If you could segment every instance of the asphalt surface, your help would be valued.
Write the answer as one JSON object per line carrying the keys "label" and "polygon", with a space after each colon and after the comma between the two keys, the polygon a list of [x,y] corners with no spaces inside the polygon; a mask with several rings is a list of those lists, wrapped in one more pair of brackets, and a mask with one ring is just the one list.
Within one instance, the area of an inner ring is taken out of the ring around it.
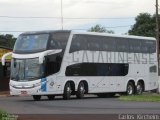
{"label": "asphalt surface", "polygon": [[33,101],[32,97],[22,97],[10,96],[6,97],[2,96],[0,98],[0,109],[6,110],[8,112],[12,114],[160,114],[160,103],[158,102],[146,102],[126,101],[120,101],[117,97],[113,98],[99,98],[95,96],[91,95],[87,96],[83,99],[77,99],[73,97],[71,100],[64,100],[60,97],[56,97],[55,100],[50,101],[44,96],[41,101]]}

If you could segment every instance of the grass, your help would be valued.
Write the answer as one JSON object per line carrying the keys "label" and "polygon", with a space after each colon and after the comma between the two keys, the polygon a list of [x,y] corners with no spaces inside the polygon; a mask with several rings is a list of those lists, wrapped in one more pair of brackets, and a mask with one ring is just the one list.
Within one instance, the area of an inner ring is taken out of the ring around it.
{"label": "grass", "polygon": [[142,95],[138,95],[124,96],[120,96],[119,98],[120,100],[131,101],[140,101],[153,102],[160,102],[160,94],[157,94],[153,93],[155,94],[151,93],[143,93]]}
{"label": "grass", "polygon": [[4,111],[0,109],[0,120],[17,120],[17,117],[13,115],[11,115]]}
{"label": "grass", "polygon": [[3,116],[7,114],[8,113],[0,109],[0,120],[2,120]]}

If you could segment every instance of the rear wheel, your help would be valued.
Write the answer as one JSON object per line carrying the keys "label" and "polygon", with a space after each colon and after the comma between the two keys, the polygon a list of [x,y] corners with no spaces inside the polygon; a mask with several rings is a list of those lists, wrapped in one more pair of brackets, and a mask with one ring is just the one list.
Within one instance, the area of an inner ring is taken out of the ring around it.
{"label": "rear wheel", "polygon": [[82,99],[84,96],[85,90],[85,86],[83,82],[80,82],[78,86],[77,95],[76,93],[77,98]]}
{"label": "rear wheel", "polygon": [[53,95],[49,95],[47,96],[49,100],[54,100],[55,96]]}
{"label": "rear wheel", "polygon": [[142,94],[143,90],[143,84],[140,82],[139,81],[136,87],[136,94],[138,94],[138,95]]}
{"label": "rear wheel", "polygon": [[129,95],[133,95],[135,92],[135,88],[133,83],[131,82],[130,81],[127,85],[127,87],[126,94]]}
{"label": "rear wheel", "polygon": [[33,95],[33,99],[36,101],[40,101],[41,97],[41,95]]}
{"label": "rear wheel", "polygon": [[63,99],[67,100],[70,99],[71,93],[72,92],[70,83],[69,82],[67,83],[66,84],[64,88]]}

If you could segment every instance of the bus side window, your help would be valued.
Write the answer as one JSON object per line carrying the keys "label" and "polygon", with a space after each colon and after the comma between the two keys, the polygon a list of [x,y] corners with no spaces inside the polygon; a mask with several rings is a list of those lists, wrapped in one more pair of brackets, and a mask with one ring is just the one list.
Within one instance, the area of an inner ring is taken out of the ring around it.
{"label": "bus side window", "polygon": [[46,66],[45,69],[45,74],[46,76],[51,75],[55,73],[59,72],[62,60],[61,54],[63,53],[59,53],[57,54],[51,55],[46,57],[45,60],[46,60],[45,65]]}
{"label": "bus side window", "polygon": [[149,72],[152,73],[156,73],[157,71],[157,66],[155,64],[153,67],[152,65],[149,69]]}

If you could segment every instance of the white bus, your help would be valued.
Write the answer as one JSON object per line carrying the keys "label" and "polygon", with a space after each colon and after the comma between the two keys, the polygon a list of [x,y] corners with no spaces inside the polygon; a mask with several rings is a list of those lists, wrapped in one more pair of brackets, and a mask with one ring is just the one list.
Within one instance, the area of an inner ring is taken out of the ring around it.
{"label": "white bus", "polygon": [[136,94],[140,94],[144,91],[154,90],[158,88],[158,70],[157,63],[156,40],[153,38],[110,34],[102,33],[81,32],[67,31],[42,31],[38,32],[29,32],[21,34],[16,41],[14,48],[13,53],[9,53],[3,56],[2,63],[5,64],[5,57],[10,54],[12,54],[11,68],[10,87],[10,95],[32,95],[35,100],[40,100],[42,96],[47,96],[51,100],[58,95],[63,95],[63,99],[70,99],[70,95],[75,95],[79,98],[83,98],[85,94],[95,94],[101,97],[105,97],[108,95],[113,95],[116,93],[125,93],[129,95]]}

